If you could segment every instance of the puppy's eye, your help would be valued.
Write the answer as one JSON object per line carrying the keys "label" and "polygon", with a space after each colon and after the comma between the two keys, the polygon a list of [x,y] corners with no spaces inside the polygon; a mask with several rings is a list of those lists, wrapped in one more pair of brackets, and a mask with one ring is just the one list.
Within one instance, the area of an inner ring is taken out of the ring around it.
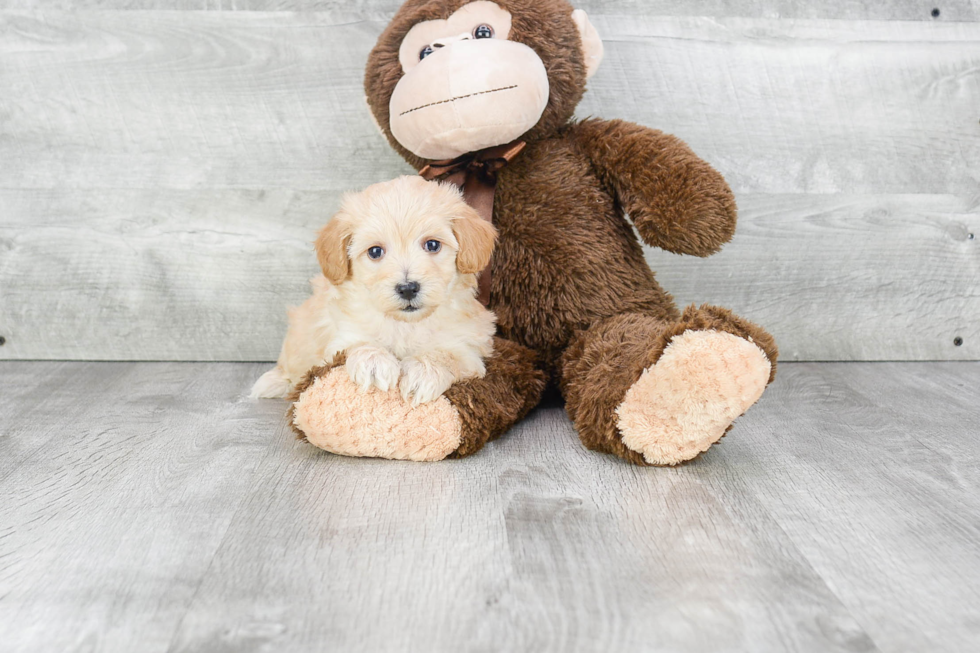
{"label": "puppy's eye", "polygon": [[434,52],[433,48],[429,45],[427,45],[419,52],[419,59],[420,61]]}
{"label": "puppy's eye", "polygon": [[477,27],[473,30],[473,35],[475,39],[481,39],[492,38],[494,34],[493,29],[490,25],[486,24],[482,24]]}
{"label": "puppy's eye", "polygon": [[367,254],[370,259],[374,260],[378,260],[384,256],[385,251],[382,247],[378,246],[372,246],[367,250]]}
{"label": "puppy's eye", "polygon": [[442,243],[437,240],[432,239],[426,241],[423,246],[425,250],[430,253],[438,253],[441,249]]}

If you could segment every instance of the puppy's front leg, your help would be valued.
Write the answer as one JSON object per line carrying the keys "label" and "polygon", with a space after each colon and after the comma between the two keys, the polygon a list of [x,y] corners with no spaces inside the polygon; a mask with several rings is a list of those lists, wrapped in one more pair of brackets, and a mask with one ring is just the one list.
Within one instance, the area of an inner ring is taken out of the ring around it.
{"label": "puppy's front leg", "polygon": [[457,362],[451,355],[440,352],[433,352],[405,359],[401,363],[402,376],[399,385],[402,396],[407,401],[411,401],[413,405],[417,405],[435,400],[445,392],[457,378],[458,367]]}
{"label": "puppy's front leg", "polygon": [[390,352],[385,349],[370,345],[358,345],[348,351],[345,367],[352,381],[366,392],[374,386],[385,392],[397,385],[401,370],[398,359]]}

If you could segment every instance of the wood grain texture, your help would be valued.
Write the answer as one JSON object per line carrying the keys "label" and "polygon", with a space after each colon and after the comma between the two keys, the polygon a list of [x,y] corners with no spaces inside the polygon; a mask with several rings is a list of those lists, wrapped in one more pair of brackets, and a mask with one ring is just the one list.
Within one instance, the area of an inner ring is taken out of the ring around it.
{"label": "wood grain texture", "polygon": [[2,111],[5,138],[0,144],[0,182],[4,188],[252,188],[331,189],[363,186],[406,170],[371,123],[362,87],[364,61],[383,23],[340,12],[308,14],[216,12],[121,12],[0,14],[0,55],[4,63]]}
{"label": "wood grain texture", "polygon": [[0,468],[0,641],[4,651],[64,651],[68,650],[165,651],[195,588],[242,500],[242,491],[269,445],[269,431],[282,422],[282,411],[275,406],[238,402],[240,392],[258,375],[260,366],[87,364],[83,366],[30,363],[0,368],[0,388],[19,382],[24,371],[35,378],[30,395],[17,398],[18,416],[5,418],[0,431],[0,461],[25,452],[17,465]]}
{"label": "wood grain texture", "polygon": [[250,516],[237,521],[214,559],[179,630],[173,649],[182,652],[235,650],[250,645],[293,651],[342,650],[373,651],[582,651],[777,650],[785,644],[798,651],[875,651],[873,643],[765,513],[746,496],[728,496],[724,480],[670,472],[648,477],[617,460],[583,450],[559,406],[539,410],[487,455],[441,465],[412,465],[330,456],[288,438],[265,480],[246,501]]}
{"label": "wood grain texture", "polygon": [[[78,386],[91,380],[93,371],[84,367],[65,363],[41,362],[32,364],[3,367],[0,408],[0,479],[6,477],[22,463],[44,451],[45,446],[60,433],[60,429],[45,421],[33,419],[40,397],[46,397],[45,409],[54,415],[68,415],[84,417],[89,406],[85,394],[78,392]],[[119,382],[120,368],[108,368],[99,379],[100,389],[104,392],[123,392],[128,388]]]}
{"label": "wood grain texture", "polygon": [[786,364],[776,383],[721,444],[693,463],[679,468],[638,468],[582,448],[560,405],[547,405],[471,459],[425,464],[336,457],[297,441],[282,422],[283,403],[239,400],[263,366],[231,364],[2,362],[0,386],[16,392],[16,412],[0,402],[0,460],[21,451],[19,463],[0,472],[0,639],[4,651],[364,651],[815,651],[974,651],[980,614],[980,446],[976,437],[978,363]]}
{"label": "wood grain texture", "polygon": [[764,650],[843,651],[876,650],[876,646],[751,495],[734,489],[710,462],[648,475],[620,460],[583,449],[562,408],[550,407],[537,411],[493,450],[514,572],[509,594],[501,599],[499,608],[507,617],[498,625],[496,642],[500,650],[555,651],[673,651]]}
{"label": "wood grain texture", "polygon": [[[749,485],[783,529],[883,651],[974,651],[980,634],[980,467],[977,460],[980,370],[976,364],[887,364],[844,364],[788,365],[767,396],[766,411],[749,412],[738,427],[759,434],[753,438],[731,437],[724,450],[730,461],[753,459],[752,467],[737,470],[738,485]],[[882,620],[898,614],[908,616],[885,626]]]}
{"label": "wood grain texture", "polygon": [[[681,16],[858,19],[924,21],[975,21],[980,19],[980,3],[976,0],[951,0],[939,3],[924,3],[916,0],[823,0],[812,2],[801,0],[575,0],[572,4],[593,14],[668,16]],[[0,0],[0,10],[181,10],[214,11],[315,11],[354,10],[367,14],[378,13],[389,16],[400,6],[402,0]],[[940,16],[932,16],[932,9],[941,7]]]}
{"label": "wood grain texture", "polygon": [[[374,129],[363,102],[363,61],[385,22],[342,12],[303,14],[281,13],[121,11],[0,15],[2,32],[4,141],[0,142],[0,179],[4,188],[262,188],[323,189],[364,185],[406,170]],[[579,114],[624,118],[676,133],[720,169],[738,193],[976,193],[980,182],[980,83],[980,25],[853,21],[795,21],[598,15],[594,18],[607,46],[606,61],[591,82]]]}
{"label": "wood grain texture", "polygon": [[[0,201],[15,218],[0,225],[0,334],[7,338],[0,357],[11,359],[84,358],[98,360],[156,359],[275,360],[284,333],[286,306],[299,304],[309,291],[306,280],[317,271],[310,240],[337,205],[334,191],[149,191],[127,190],[1,191]],[[735,238],[720,254],[701,260],[648,249],[649,264],[680,304],[709,302],[729,307],[769,328],[778,340],[784,360],[979,359],[980,348],[980,204],[948,196],[747,195],[742,197],[740,224]]]}
{"label": "wood grain texture", "polygon": [[286,306],[299,304],[310,291],[306,281],[318,270],[312,248],[314,232],[326,222],[335,203],[333,194],[287,191],[145,191],[141,190],[41,191],[0,191],[0,200],[20,219],[0,225],[0,331],[7,339],[0,356],[11,358],[85,358],[97,360],[160,359],[274,360],[286,329]]}
{"label": "wood grain texture", "polygon": [[677,134],[718,168],[737,193],[954,193],[976,195],[980,181],[980,25],[855,21],[807,21],[599,16],[594,20],[606,46],[606,57],[580,107],[579,113],[624,118]]}
{"label": "wood grain texture", "polygon": [[775,335],[782,360],[881,360],[980,359],[980,196],[968,201],[954,196],[750,195],[741,197],[739,226],[734,239],[719,254],[704,260],[681,257],[649,249],[647,259],[665,288],[674,293],[679,304],[708,302],[729,307],[765,326]]}
{"label": "wood grain texture", "polygon": [[[283,331],[285,306],[301,301],[313,265],[308,243],[346,190],[409,172],[377,134],[362,100],[362,65],[391,8],[390,3],[318,4],[320,12],[154,11],[2,12],[0,16],[0,332],[7,340],[0,359],[265,360],[275,358]],[[579,114],[626,118],[679,134],[728,177],[742,207],[739,233],[722,254],[702,262],[650,251],[649,259],[665,287],[683,303],[709,301],[729,306],[773,330],[787,358],[805,360],[980,359],[978,216],[980,197],[980,25],[970,23],[773,19],[790,11],[781,5],[760,5],[760,18],[663,16],[626,1],[592,12],[607,45],[607,60],[591,83]],[[874,3],[836,3],[843,16]],[[912,10],[912,2],[873,5]],[[796,8],[832,5],[785,2]],[[709,2],[704,13],[725,14]]]}

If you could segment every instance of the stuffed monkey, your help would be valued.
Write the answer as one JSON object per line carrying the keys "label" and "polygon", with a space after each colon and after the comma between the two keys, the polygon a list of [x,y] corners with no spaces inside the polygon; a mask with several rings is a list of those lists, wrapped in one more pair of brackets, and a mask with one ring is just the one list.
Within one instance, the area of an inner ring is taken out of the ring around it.
{"label": "stuffed monkey", "polygon": [[369,57],[365,81],[368,105],[393,149],[429,178],[449,179],[463,186],[467,201],[493,221],[499,233],[498,246],[482,279],[485,298],[498,318],[498,332],[485,377],[456,384],[435,402],[412,409],[397,396],[374,392],[371,406],[348,411],[355,388],[345,376],[341,359],[315,369],[295,393],[291,416],[296,430],[313,444],[336,453],[427,460],[471,454],[507,430],[537,404],[548,381],[557,385],[584,446],[642,465],[672,465],[692,459],[718,441],[775,377],[777,350],[772,337],[758,326],[714,305],[691,306],[681,312],[655,279],[627,217],[646,244],[672,252],[705,257],[718,251],[734,234],[737,206],[724,178],[675,137],[621,120],[573,120],[574,111],[602,57],[602,43],[585,13],[560,0],[407,0],[384,31]]}

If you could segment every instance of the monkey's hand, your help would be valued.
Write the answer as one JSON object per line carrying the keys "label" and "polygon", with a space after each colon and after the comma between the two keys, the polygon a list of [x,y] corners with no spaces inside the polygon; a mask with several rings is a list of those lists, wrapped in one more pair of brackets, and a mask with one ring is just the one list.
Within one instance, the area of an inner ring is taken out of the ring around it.
{"label": "monkey's hand", "polygon": [[645,243],[675,253],[707,256],[718,251],[733,236],[736,222],[736,206],[733,194],[721,175],[676,137],[632,123],[619,120],[608,121],[590,119],[573,126],[571,135],[591,161],[601,180],[631,218]]}

